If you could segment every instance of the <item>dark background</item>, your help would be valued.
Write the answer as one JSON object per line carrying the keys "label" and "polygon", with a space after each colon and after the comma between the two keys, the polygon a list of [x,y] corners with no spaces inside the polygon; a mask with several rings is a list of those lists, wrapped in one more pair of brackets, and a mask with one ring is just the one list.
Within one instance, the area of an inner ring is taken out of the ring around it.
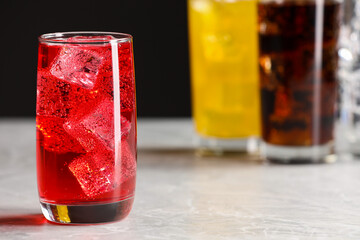
{"label": "dark background", "polygon": [[109,31],[129,33],[133,35],[134,39],[135,67],[137,90],[138,117],[163,117],[190,116],[190,84],[189,79],[187,27],[186,0],[126,0],[102,1],[88,0],[56,1],[0,0],[1,51],[0,70],[0,116],[35,116],[37,45],[37,37],[43,33],[67,31]]}

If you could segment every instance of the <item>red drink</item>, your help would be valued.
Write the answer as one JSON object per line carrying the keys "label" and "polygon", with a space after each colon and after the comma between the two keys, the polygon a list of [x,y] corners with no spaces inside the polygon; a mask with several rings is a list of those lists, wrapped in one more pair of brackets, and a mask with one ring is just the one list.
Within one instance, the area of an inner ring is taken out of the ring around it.
{"label": "red drink", "polygon": [[127,216],[132,206],[135,188],[136,166],[136,120],[135,87],[133,61],[132,41],[131,36],[122,34],[108,34],[90,33],[81,35],[66,33],[60,37],[51,34],[43,35],[40,39],[38,64],[36,126],[37,124],[37,164],[39,193],[44,215],[50,215],[49,220],[57,222],[74,223],[104,222],[120,219]]}

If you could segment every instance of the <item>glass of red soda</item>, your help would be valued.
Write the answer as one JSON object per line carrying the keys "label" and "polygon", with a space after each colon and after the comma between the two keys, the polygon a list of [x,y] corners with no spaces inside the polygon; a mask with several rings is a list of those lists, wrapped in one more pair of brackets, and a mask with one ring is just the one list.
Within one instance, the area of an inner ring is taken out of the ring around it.
{"label": "glass of red soda", "polygon": [[40,35],[39,40],[37,79],[36,125],[37,139],[37,173],[39,194],[42,212],[49,221],[67,224],[98,223],[119,220],[127,216],[132,208],[134,197],[136,174],[136,141],[137,137],[136,128],[136,104],[132,36],[127,34],[108,32],[65,32]]}

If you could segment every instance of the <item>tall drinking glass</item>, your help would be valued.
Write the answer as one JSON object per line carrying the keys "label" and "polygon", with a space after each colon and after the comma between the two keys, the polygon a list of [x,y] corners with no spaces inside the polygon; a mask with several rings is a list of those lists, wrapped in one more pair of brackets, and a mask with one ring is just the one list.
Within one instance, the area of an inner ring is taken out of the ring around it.
{"label": "tall drinking glass", "polygon": [[263,154],[270,160],[288,163],[295,162],[318,162],[334,160],[331,155],[333,148],[334,111],[336,98],[337,60],[337,48],[340,20],[340,2],[335,0],[259,0],[258,8],[259,54],[262,120]]}
{"label": "tall drinking glass", "polygon": [[337,131],[337,149],[338,153],[349,153],[356,156],[360,156],[360,23],[360,1],[356,0],[348,0],[344,2],[343,20],[340,37],[340,47],[339,54],[340,58],[339,75],[340,88],[339,91],[339,119]]}
{"label": "tall drinking glass", "polygon": [[47,219],[54,222],[69,224],[90,223],[97,223],[123,219],[128,215],[132,207],[134,197],[136,170],[136,115],[135,88],[132,37],[127,34],[104,32],[69,32],[46,34],[39,37],[36,117],[37,141],[37,165],[38,187],[42,212]]}
{"label": "tall drinking glass", "polygon": [[218,153],[233,151],[255,150],[257,142],[255,139],[260,136],[259,95],[258,90],[257,39],[256,0],[188,0],[189,32],[192,98],[192,109],[195,126],[200,141],[199,145],[200,149],[211,152]]}

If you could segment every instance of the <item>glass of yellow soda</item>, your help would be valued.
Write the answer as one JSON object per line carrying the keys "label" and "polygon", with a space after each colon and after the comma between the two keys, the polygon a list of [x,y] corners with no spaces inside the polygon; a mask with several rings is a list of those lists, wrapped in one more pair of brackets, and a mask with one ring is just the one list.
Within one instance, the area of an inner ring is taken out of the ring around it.
{"label": "glass of yellow soda", "polygon": [[200,152],[219,153],[253,151],[257,150],[258,137],[260,133],[259,83],[258,74],[257,4],[256,0],[188,0],[189,35],[192,102],[192,112],[196,131],[199,137],[198,145]]}

